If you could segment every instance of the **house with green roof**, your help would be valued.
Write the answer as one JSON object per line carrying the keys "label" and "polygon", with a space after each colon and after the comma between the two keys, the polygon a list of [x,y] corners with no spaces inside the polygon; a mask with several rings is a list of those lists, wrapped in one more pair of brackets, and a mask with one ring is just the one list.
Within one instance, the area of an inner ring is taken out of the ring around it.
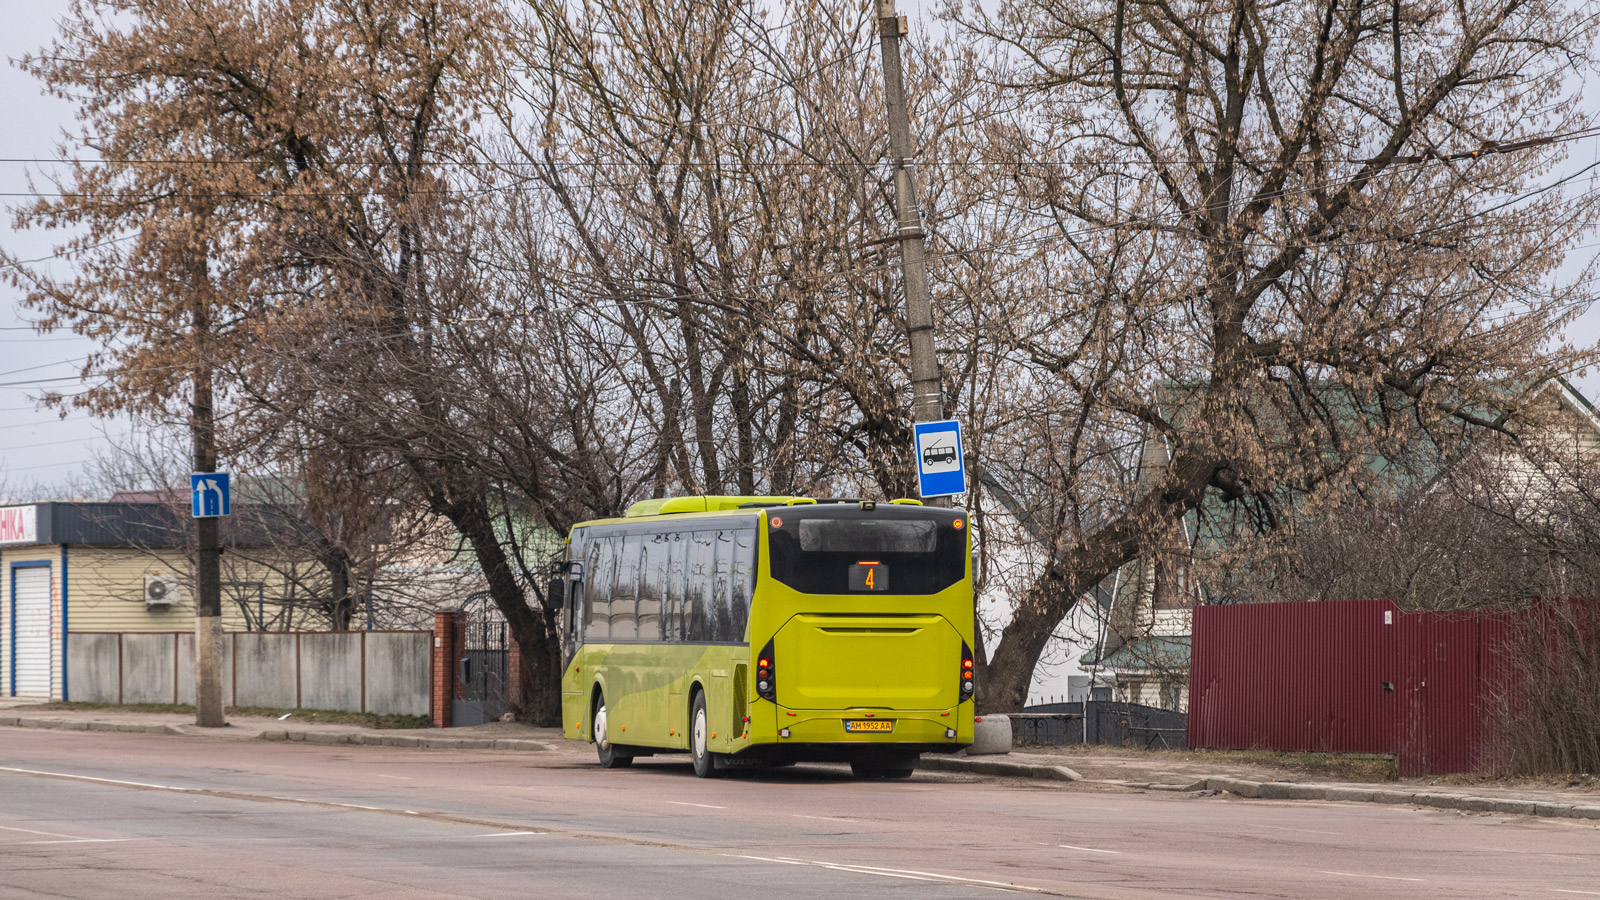
{"label": "house with green roof", "polygon": [[[1243,602],[1249,599],[1232,593],[1228,585],[1206,582],[1196,562],[1215,558],[1243,536],[1273,528],[1271,507],[1292,507],[1304,501],[1306,494],[1281,488],[1268,497],[1225,498],[1215,492],[1173,528],[1167,551],[1148,554],[1126,565],[1082,603],[1093,611],[1098,623],[1098,639],[1078,661],[1094,686],[1111,688],[1113,699],[1182,711],[1186,709],[1193,609],[1196,605]],[[1404,402],[1389,396],[1359,403],[1341,388],[1321,397],[1325,413],[1351,427],[1381,429],[1357,469],[1349,473],[1350,489],[1399,496],[1433,489],[1468,459],[1487,460],[1499,478],[1528,481],[1536,477],[1533,467],[1512,442],[1488,440],[1480,428],[1435,432],[1392,428],[1396,413],[1404,414]],[[1537,424],[1524,433],[1525,446],[1558,446],[1583,454],[1600,453],[1600,413],[1569,381],[1556,377],[1537,384],[1515,399],[1515,409],[1536,413],[1528,418]],[[1147,437],[1140,449],[1138,485],[1154,487],[1174,450],[1165,439]],[[1163,391],[1163,410],[1179,423],[1202,389],[1169,385]],[[1502,414],[1477,403],[1471,410],[1479,419],[1491,420]],[[1284,436],[1280,439],[1305,441],[1304,436]],[[1265,441],[1278,439],[1267,427]]]}

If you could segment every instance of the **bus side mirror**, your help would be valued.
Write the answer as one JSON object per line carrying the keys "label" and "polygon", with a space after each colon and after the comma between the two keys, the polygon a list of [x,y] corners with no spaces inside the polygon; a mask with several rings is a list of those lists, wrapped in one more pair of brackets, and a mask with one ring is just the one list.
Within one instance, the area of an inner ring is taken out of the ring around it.
{"label": "bus side mirror", "polygon": [[547,590],[547,598],[552,608],[561,609],[565,607],[565,593],[566,581],[564,577],[558,576],[550,579]]}

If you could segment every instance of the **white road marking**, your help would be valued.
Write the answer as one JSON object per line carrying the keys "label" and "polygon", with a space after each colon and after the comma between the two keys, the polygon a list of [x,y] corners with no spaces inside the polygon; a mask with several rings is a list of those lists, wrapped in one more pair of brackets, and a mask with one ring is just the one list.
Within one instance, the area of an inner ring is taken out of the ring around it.
{"label": "white road marking", "polygon": [[100,777],[86,776],[44,771],[5,767],[0,767],[0,771],[84,781],[96,783],[147,788],[178,792],[195,792],[195,789],[166,785],[111,779]]}
{"label": "white road marking", "polygon": [[1497,852],[1521,854],[1536,854],[1546,858],[1553,858],[1579,860],[1588,860],[1590,857],[1565,854],[1560,854],[1537,851],[1489,847],[1471,848],[1480,852]]}
{"label": "white road marking", "polygon": [[851,819],[832,817],[795,814],[795,817],[808,819],[832,821],[849,823],[855,821]]}
{"label": "white road marking", "polygon": [[687,802],[673,801],[663,801],[666,803],[676,805],[714,809],[727,809],[727,807]]}
{"label": "white road marking", "polygon": [[1240,823],[1242,827],[1257,828],[1323,835],[1332,835],[1337,836],[1343,833],[1337,832],[1305,829],[1247,823]]}
{"label": "white road marking", "polygon": [[375,777],[399,780],[414,780],[413,778],[404,776],[396,776],[380,774],[376,774]]}
{"label": "white road marking", "polygon": [[736,858],[793,865],[811,866],[854,873],[932,882],[963,884],[1010,892],[1043,893],[1041,889],[1008,883],[912,870],[893,869],[880,867],[791,858],[775,858],[738,854],[724,854]]}
{"label": "white road marking", "polygon": [[0,830],[14,831],[18,832],[64,838],[72,838],[73,836],[64,834],[30,829],[0,826]]}
{"label": "white road marking", "polygon": [[1600,896],[1600,892],[1578,890],[1558,889],[1550,889],[1554,892],[1595,896]]}
{"label": "white road marking", "polygon": [[1370,878],[1388,880],[1399,880],[1417,882],[1423,882],[1425,879],[1411,877],[1389,876],[1355,873],[1349,873],[1320,870],[1320,874],[1327,874],[1348,877],[1355,877]]}
{"label": "white road marking", "polygon": [[1120,855],[1122,851],[1115,851],[1075,846],[1071,845],[1058,845],[1057,846],[1061,848],[1085,852]]}
{"label": "white road marking", "polygon": [[18,841],[18,844],[121,844],[126,841],[134,841],[134,838],[75,838],[70,841]]}
{"label": "white road marking", "polygon": [[472,835],[469,837],[479,838],[532,835],[543,835],[547,832],[527,831],[511,831],[507,832]]}

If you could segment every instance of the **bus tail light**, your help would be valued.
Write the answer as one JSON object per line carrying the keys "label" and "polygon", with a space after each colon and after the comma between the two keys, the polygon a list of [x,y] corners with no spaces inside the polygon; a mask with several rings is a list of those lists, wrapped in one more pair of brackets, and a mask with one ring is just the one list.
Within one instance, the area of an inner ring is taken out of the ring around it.
{"label": "bus tail light", "polygon": [[974,694],[974,657],[968,644],[963,640],[960,676],[959,702],[971,699]]}
{"label": "bus tail light", "polygon": [[772,641],[769,641],[758,656],[756,671],[756,686],[758,695],[763,699],[776,703],[775,663]]}

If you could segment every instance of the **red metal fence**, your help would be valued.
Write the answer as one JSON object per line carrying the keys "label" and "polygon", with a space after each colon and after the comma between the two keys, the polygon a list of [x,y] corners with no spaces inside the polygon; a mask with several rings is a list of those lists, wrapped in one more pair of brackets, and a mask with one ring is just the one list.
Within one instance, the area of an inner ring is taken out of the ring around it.
{"label": "red metal fence", "polygon": [[1491,701],[1508,682],[1510,660],[1504,647],[1515,614],[1466,612],[1403,612],[1390,600],[1205,606],[1195,609],[1187,740],[1190,747],[1384,753],[1396,755],[1401,776],[1471,771],[1489,763]]}

